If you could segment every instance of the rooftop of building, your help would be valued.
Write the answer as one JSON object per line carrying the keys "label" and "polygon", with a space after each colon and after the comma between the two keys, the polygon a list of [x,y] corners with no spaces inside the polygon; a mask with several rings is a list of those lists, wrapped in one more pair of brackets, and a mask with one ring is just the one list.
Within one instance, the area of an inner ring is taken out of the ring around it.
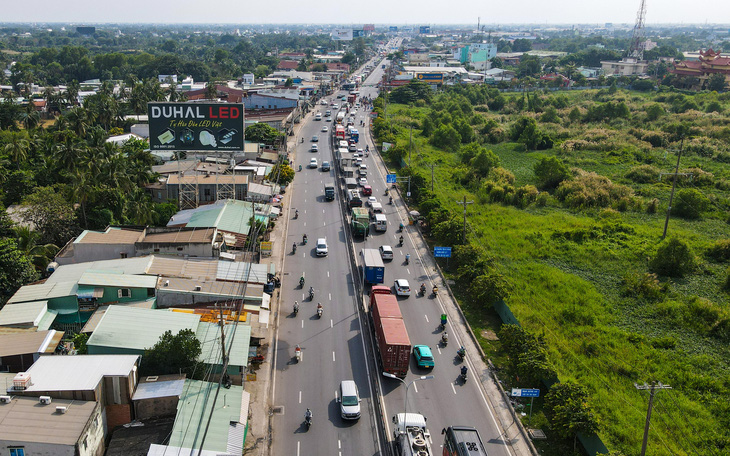
{"label": "rooftop of building", "polygon": [[47,300],[35,301],[5,305],[0,311],[0,326],[7,326],[38,327],[47,311]]}
{"label": "rooftop of building", "polygon": [[175,185],[191,183],[216,185],[223,184],[238,184],[240,185],[248,183],[248,177],[244,175],[206,174],[182,175],[172,174],[168,176],[167,185]]}
{"label": "rooftop of building", "polygon": [[140,242],[149,243],[181,244],[198,243],[212,243],[216,232],[215,228],[205,227],[203,228],[181,229],[173,229],[162,232],[157,232],[146,234]]}
{"label": "rooftop of building", "polygon": [[[104,306],[99,306],[88,319],[81,330],[82,333],[93,333],[104,315],[109,308],[109,304]],[[156,303],[156,298],[151,298],[143,301],[136,301],[113,304],[113,306],[130,307],[136,307],[148,309],[154,308]]]}
{"label": "rooftop of building", "polygon": [[76,282],[60,282],[54,283],[46,281],[45,283],[22,286],[8,301],[7,304],[21,303],[25,302],[46,300],[50,299],[70,296],[74,296],[77,292],[78,286]]}
{"label": "rooftop of building", "polygon": [[[75,445],[93,414],[97,406],[97,402],[89,401],[55,399],[48,405],[40,404],[38,398],[17,396],[11,399],[10,403],[0,403],[0,435],[3,440],[21,443],[38,443],[58,445]],[[59,406],[66,406],[66,413],[60,413],[55,410]]]}
{"label": "rooftop of building", "polygon": [[103,232],[87,230],[83,231],[75,240],[74,243],[79,244],[133,244],[139,240],[143,235],[143,229],[130,228],[124,227],[109,227]]}
{"label": "rooftop of building", "polygon": [[64,335],[64,331],[49,330],[44,331],[26,332],[11,334],[0,334],[0,357],[18,355],[38,353],[45,354],[53,354]]}
{"label": "rooftop of building", "polygon": [[249,221],[253,213],[251,203],[230,199],[216,201],[215,203],[199,207],[194,209],[184,210],[177,213],[170,219],[168,226],[185,225],[188,227],[215,227],[221,230],[246,235],[249,230]]}
{"label": "rooftop of building", "polygon": [[110,274],[135,275],[145,275],[153,257],[149,256],[120,259],[102,260],[71,264],[60,265],[45,282],[49,284],[54,283],[66,283],[70,282],[77,283],[86,272],[94,272]]}
{"label": "rooftop of building", "polygon": [[85,391],[95,389],[102,378],[106,376],[128,376],[135,368],[139,355],[69,355],[67,356],[41,356],[25,373],[30,376],[31,384],[25,390],[30,392],[63,391]]}

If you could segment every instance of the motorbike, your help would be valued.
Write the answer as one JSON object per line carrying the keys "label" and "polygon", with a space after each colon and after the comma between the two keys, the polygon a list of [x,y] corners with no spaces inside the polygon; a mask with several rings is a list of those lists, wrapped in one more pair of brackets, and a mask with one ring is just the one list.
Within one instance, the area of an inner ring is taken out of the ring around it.
{"label": "motorbike", "polygon": [[293,248],[292,252],[295,253],[296,253],[296,249],[297,249],[296,243],[293,244]]}
{"label": "motorbike", "polygon": [[304,138],[302,136],[301,141],[302,144],[304,142]]}
{"label": "motorbike", "polygon": [[323,314],[323,307],[320,305],[319,304],[316,311],[318,318],[321,318]]}
{"label": "motorbike", "polygon": [[294,219],[298,219],[298,210],[296,210],[295,213]]}
{"label": "motorbike", "polygon": [[308,239],[306,235],[303,236],[303,241],[302,241],[304,245],[307,245]]}
{"label": "motorbike", "polygon": [[305,423],[308,429],[312,424],[312,413],[311,413],[308,408],[307,411],[305,414]]}
{"label": "motorbike", "polygon": [[405,226],[401,223],[400,222],[399,227],[397,232],[399,232],[399,233],[403,231],[404,227]]}
{"label": "motorbike", "polygon": [[314,291],[313,287],[310,287],[309,292],[309,297],[310,301],[313,300],[314,296]]}
{"label": "motorbike", "polygon": [[400,235],[399,242],[398,246],[401,247],[403,246],[403,242],[404,242],[403,236],[401,236]]}
{"label": "motorbike", "polygon": [[300,286],[301,287],[303,288],[304,287],[305,281],[304,277],[301,277],[299,282]]}
{"label": "motorbike", "polygon": [[459,357],[460,361],[464,361],[466,354],[465,348],[462,346],[457,352],[457,356]]}
{"label": "motorbike", "polygon": [[299,306],[297,302],[296,301],[293,307],[293,312],[295,316],[297,315],[299,310]]}
{"label": "motorbike", "polygon": [[446,347],[448,344],[448,333],[443,333],[441,338],[441,342],[444,347]]}
{"label": "motorbike", "polygon": [[393,204],[393,200],[392,195],[389,199],[389,203],[387,203],[391,205]]}
{"label": "motorbike", "polygon": [[405,265],[409,265],[410,260],[410,256],[411,255],[407,254],[405,260]]}
{"label": "motorbike", "polygon": [[432,290],[432,297],[435,298],[437,296],[438,288],[437,286],[434,286]]}
{"label": "motorbike", "polygon": [[468,370],[465,365],[461,369],[460,379],[461,379],[463,383],[466,383],[467,379],[467,374]]}
{"label": "motorbike", "polygon": [[302,165],[300,164],[298,170],[299,168],[300,173],[302,170]]}
{"label": "motorbike", "polygon": [[295,349],[295,358],[298,364],[300,362],[302,358],[301,349],[298,344]]}
{"label": "motorbike", "polygon": [[425,296],[426,291],[426,287],[425,284],[422,283],[420,289],[420,294],[421,296]]}

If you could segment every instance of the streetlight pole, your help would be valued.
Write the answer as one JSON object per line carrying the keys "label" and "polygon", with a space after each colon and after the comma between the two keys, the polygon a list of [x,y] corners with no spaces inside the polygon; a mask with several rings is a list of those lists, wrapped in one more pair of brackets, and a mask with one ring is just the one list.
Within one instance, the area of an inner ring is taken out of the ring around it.
{"label": "streetlight pole", "polygon": [[433,375],[423,376],[418,377],[407,383],[402,379],[393,374],[387,372],[383,372],[382,375],[389,378],[395,379],[406,385],[406,390],[404,404],[404,423],[407,423],[407,397],[408,391],[411,385],[412,385],[417,381],[433,379],[434,377]]}

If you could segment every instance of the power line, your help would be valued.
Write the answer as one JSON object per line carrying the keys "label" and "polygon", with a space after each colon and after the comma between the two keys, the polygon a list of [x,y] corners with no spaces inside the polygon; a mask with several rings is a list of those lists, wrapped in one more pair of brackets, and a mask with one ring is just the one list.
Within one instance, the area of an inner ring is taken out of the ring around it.
{"label": "power line", "polygon": [[640,455],[645,456],[648,439],[648,435],[650,426],[650,422],[654,398],[656,390],[672,389],[669,385],[664,385],[659,382],[652,382],[652,384],[648,386],[645,382],[644,385],[639,385],[635,383],[634,386],[639,390],[650,390],[650,395],[645,425],[641,451]]}

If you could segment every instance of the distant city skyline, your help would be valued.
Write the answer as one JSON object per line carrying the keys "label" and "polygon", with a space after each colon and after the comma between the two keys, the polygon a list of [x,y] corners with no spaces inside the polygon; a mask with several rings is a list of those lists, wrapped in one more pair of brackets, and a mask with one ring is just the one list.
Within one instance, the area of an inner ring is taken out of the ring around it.
{"label": "distant city skyline", "polygon": [[[150,23],[165,24],[188,23],[215,24],[349,24],[356,25],[365,23],[429,25],[448,24],[476,24],[479,16],[482,24],[603,24],[607,22],[619,24],[634,24],[640,0],[585,1],[577,0],[538,1],[534,0],[520,0],[509,2],[486,2],[478,0],[465,0],[451,4],[429,0],[396,2],[383,0],[371,0],[367,2],[340,1],[306,2],[285,0],[274,3],[219,0],[209,4],[197,1],[181,0],[105,2],[86,0],[69,0],[65,2],[46,0],[37,0],[29,4],[15,1],[4,4],[1,22],[108,23]],[[730,24],[730,3],[707,0],[686,1],[676,0],[648,0],[647,5],[646,24]]]}

